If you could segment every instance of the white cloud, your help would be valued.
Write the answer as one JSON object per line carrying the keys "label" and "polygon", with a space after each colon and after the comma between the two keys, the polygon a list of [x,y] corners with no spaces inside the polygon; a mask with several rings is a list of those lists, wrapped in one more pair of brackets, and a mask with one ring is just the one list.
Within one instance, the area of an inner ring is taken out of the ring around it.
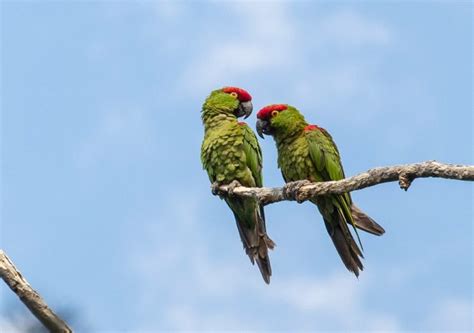
{"label": "white cloud", "polygon": [[5,333],[22,333],[32,329],[30,328],[34,325],[33,321],[27,320],[23,317],[19,316],[15,316],[12,318],[2,318],[0,315],[0,332]]}
{"label": "white cloud", "polygon": [[272,85],[271,92],[260,89],[259,97],[269,99],[267,103],[274,102],[276,93],[279,99],[293,100],[297,106],[308,105],[313,109],[326,109],[330,107],[338,113],[347,112],[352,116],[352,110],[348,110],[347,103],[361,101],[372,106],[359,111],[364,113],[364,117],[357,117],[358,121],[367,123],[367,118],[380,111],[380,80],[376,77],[377,61],[374,57],[369,64],[359,61],[353,55],[363,47],[385,48],[389,46],[394,38],[393,32],[382,22],[363,16],[354,10],[346,9],[317,15],[311,19],[304,16],[300,18],[293,13],[293,6],[285,2],[249,2],[242,1],[226,3],[226,7],[235,17],[235,21],[241,22],[241,34],[236,38],[224,34],[217,39],[203,40],[190,62],[186,64],[178,82],[179,87],[186,87],[194,94],[203,96],[211,90],[224,85],[258,82],[264,78]]}
{"label": "white cloud", "polygon": [[316,311],[332,312],[336,311],[338,313],[340,308],[353,308],[358,292],[357,286],[353,283],[353,276],[343,275],[339,275],[329,276],[324,279],[316,280],[313,278],[294,278],[281,282],[277,283],[276,289],[280,291],[273,296],[293,307],[304,312],[318,312]]}
{"label": "white cloud", "polygon": [[1,318],[0,319],[0,332],[10,333],[14,333],[18,332],[18,333],[22,332],[22,330],[14,325],[10,322]]}
{"label": "white cloud", "polygon": [[473,332],[473,305],[472,300],[453,298],[449,298],[436,305],[431,316],[427,320],[426,326],[434,330],[443,331]]}
{"label": "white cloud", "polygon": [[383,23],[372,20],[365,17],[352,10],[345,9],[332,13],[332,14],[322,18],[321,22],[316,27],[315,32],[318,37],[315,41],[322,44],[333,44],[345,48],[359,47],[371,45],[385,45],[391,42],[393,34]]}
{"label": "white cloud", "polygon": [[[239,266],[240,259],[248,261],[242,250],[237,259],[216,251],[216,244],[201,231],[211,228],[197,218],[204,215],[199,195],[187,195],[185,203],[180,192],[160,207],[169,207],[159,212],[150,212],[143,225],[155,225],[147,230],[139,230],[133,238],[142,240],[132,247],[129,263],[138,280],[137,289],[141,300],[135,305],[140,311],[151,308],[162,314],[158,319],[143,312],[143,329],[197,330],[228,329],[266,329],[274,323],[269,315],[256,316],[244,307],[248,301],[259,308],[276,307],[289,310],[287,321],[292,321],[291,314],[299,317],[301,322],[293,321],[301,329],[316,329],[320,327],[346,329],[373,330],[398,330],[398,317],[369,308],[363,302],[369,287],[369,282],[359,283],[348,273],[334,274],[315,279],[311,276],[277,276],[269,286],[265,286],[258,275],[258,269],[248,264],[244,267]],[[364,64],[354,63],[348,55],[345,63],[319,62],[313,55],[331,46],[354,49],[363,46],[385,46],[391,42],[392,34],[382,23],[369,20],[353,11],[339,11],[323,18],[307,31],[305,24],[294,16],[288,2],[240,2],[217,3],[231,11],[242,30],[238,38],[224,33],[217,39],[204,39],[197,49],[190,50],[192,57],[184,64],[177,83],[181,90],[185,87],[202,97],[212,89],[241,80],[257,79],[265,76],[280,83],[297,101],[308,102],[316,98],[324,102],[374,94],[370,88],[376,84]],[[301,45],[302,37],[311,34],[315,36],[313,45]],[[239,239],[234,226],[228,226],[233,229],[233,242]],[[370,274],[364,273],[364,281],[370,281]],[[329,324],[324,317],[333,319]],[[215,26],[207,24],[209,31]],[[221,307],[209,303],[227,305]],[[214,37],[220,32],[212,31]]]}
{"label": "white cloud", "polygon": [[325,329],[378,330],[397,330],[399,326],[397,319],[389,314],[377,312],[367,308],[363,303],[367,291],[370,286],[371,276],[367,271],[363,276],[364,282],[354,280],[353,276],[344,272],[328,275],[321,278],[298,276],[278,280],[272,290],[267,296],[286,304],[298,313],[313,319],[301,324],[307,328],[314,329],[321,328]]}
{"label": "white cloud", "polygon": [[149,125],[148,115],[143,109],[134,107],[128,108],[113,106],[109,106],[102,113],[97,124],[81,143],[76,151],[76,162],[81,167],[87,167],[101,161],[104,156],[129,157],[130,152],[139,152],[147,146],[147,142],[151,141],[153,132]]}
{"label": "white cloud", "polygon": [[[238,251],[235,258],[228,255],[235,248],[238,237],[234,226],[229,223],[229,238],[234,242],[220,252],[215,241],[203,234],[201,230],[210,230],[205,221],[200,221],[200,216],[205,216],[203,203],[198,195],[189,194],[184,202],[181,193],[177,192],[168,197],[159,212],[153,212],[141,222],[134,220],[137,234],[129,237],[141,240],[131,246],[127,244],[131,254],[127,262],[137,281],[137,292],[140,300],[135,305],[138,313],[143,313],[140,330],[170,330],[260,330],[277,329],[269,311],[255,317],[252,307],[286,309],[288,318],[279,318],[296,329],[372,329],[397,330],[398,320],[389,314],[368,309],[362,302],[370,285],[371,274],[364,273],[364,284],[344,271],[318,278],[313,276],[279,276],[274,278],[270,286],[264,284],[259,275],[257,267],[252,267],[242,251]],[[150,316],[144,309],[154,309],[160,316]],[[230,214],[222,218],[232,223]],[[144,231],[142,225],[152,226]],[[253,305],[246,309],[247,302]]]}
{"label": "white cloud", "polygon": [[179,1],[165,0],[161,0],[159,1],[154,1],[150,3],[146,2],[145,5],[151,5],[153,10],[158,17],[166,21],[176,20],[182,15],[185,9],[184,3]]}
{"label": "white cloud", "polygon": [[166,314],[167,320],[173,324],[173,329],[176,330],[195,331],[224,330],[245,330],[241,319],[234,315],[230,314],[223,314],[218,311],[214,313],[204,313],[194,306],[194,307],[184,304],[175,304],[166,310]]}
{"label": "white cloud", "polygon": [[[241,2],[219,3],[223,7],[231,11],[237,21],[242,23],[243,34],[238,39],[224,34],[217,41],[207,40],[199,48],[204,51],[197,55],[186,68],[179,83],[201,94],[215,88],[241,79],[245,75],[250,76],[261,75],[263,71],[271,69],[277,70],[281,66],[297,61],[295,53],[282,51],[291,49],[297,37],[293,26],[289,24],[290,17],[287,4],[283,2],[261,2],[257,3]],[[275,23],[269,25],[269,17]]]}
{"label": "white cloud", "polygon": [[[374,56],[369,63],[356,55],[360,48],[385,48],[390,46],[394,39],[394,34],[387,25],[382,22],[363,16],[354,10],[344,9],[320,16],[313,22],[302,22],[298,35],[305,33],[314,37],[303,48],[302,68],[297,77],[289,78],[294,100],[300,105],[309,105],[311,110],[330,110],[330,114],[335,117],[348,116],[358,125],[366,123],[369,118],[381,111],[381,79],[377,77],[378,61]],[[353,117],[353,108],[347,108],[347,104],[354,105],[354,101],[358,103],[364,103],[371,106],[358,110],[363,113],[364,117]]]}

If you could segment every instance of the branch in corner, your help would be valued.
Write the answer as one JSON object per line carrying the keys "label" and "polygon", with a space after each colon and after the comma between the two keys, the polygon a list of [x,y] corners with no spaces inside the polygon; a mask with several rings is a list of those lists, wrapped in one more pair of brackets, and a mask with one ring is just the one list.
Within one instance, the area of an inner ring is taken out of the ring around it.
{"label": "branch in corner", "polygon": [[[474,181],[474,166],[468,165],[457,165],[440,163],[435,161],[427,161],[427,162],[375,168],[349,178],[344,179],[337,181],[333,181],[310,183],[307,181],[300,181],[288,183],[281,188],[254,188],[240,186],[232,189],[232,195],[257,198],[262,204],[266,205],[286,200],[289,201],[295,200],[301,202],[317,196],[331,194],[339,194],[354,191],[388,182],[399,181],[399,187],[407,191],[414,179],[419,178],[428,178],[428,177]],[[229,189],[228,185],[220,185],[219,190],[223,195],[227,195]]]}
{"label": "branch in corner", "polygon": [[41,297],[31,286],[17,269],[12,262],[4,252],[3,250],[0,250],[0,276],[10,288],[20,299],[27,307],[30,311],[49,331],[54,332],[68,333],[73,331],[70,327],[50,309]]}

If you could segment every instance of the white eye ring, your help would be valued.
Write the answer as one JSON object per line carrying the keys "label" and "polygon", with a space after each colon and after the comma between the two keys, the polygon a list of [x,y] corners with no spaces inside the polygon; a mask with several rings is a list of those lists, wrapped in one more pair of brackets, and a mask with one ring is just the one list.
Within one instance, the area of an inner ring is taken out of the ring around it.
{"label": "white eye ring", "polygon": [[272,118],[273,117],[277,115],[278,115],[279,111],[275,110],[274,109],[271,113]]}
{"label": "white eye ring", "polygon": [[236,98],[238,97],[238,94],[235,92],[231,92],[230,95]]}

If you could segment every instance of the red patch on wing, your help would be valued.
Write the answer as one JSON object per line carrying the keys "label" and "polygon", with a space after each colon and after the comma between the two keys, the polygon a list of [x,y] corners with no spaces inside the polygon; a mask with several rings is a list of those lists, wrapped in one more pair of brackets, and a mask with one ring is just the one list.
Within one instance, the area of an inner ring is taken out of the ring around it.
{"label": "red patch on wing", "polygon": [[319,126],[315,125],[307,125],[304,129],[304,131],[320,130],[322,129]]}
{"label": "red patch on wing", "polygon": [[221,90],[226,93],[230,93],[234,92],[238,94],[238,98],[241,102],[245,102],[253,100],[252,99],[251,95],[245,90],[240,88],[234,87],[225,87]]}
{"label": "red patch on wing", "polygon": [[238,125],[243,126],[248,125],[244,122],[238,122]]}
{"label": "red patch on wing", "polygon": [[264,120],[270,118],[271,114],[271,112],[275,110],[278,111],[283,111],[287,109],[289,107],[285,104],[275,104],[273,105],[269,105],[261,109],[257,114],[257,118]]}

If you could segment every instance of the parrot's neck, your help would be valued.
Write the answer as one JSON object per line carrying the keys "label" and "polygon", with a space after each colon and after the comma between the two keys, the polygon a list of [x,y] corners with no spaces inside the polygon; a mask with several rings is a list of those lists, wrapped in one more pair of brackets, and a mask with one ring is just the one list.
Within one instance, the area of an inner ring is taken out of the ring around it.
{"label": "parrot's neck", "polygon": [[298,122],[293,122],[288,124],[284,130],[276,130],[274,134],[274,138],[277,145],[278,146],[284,144],[290,143],[292,142],[301,136],[304,131],[305,126],[309,125],[304,121],[296,121]]}
{"label": "parrot's neck", "polygon": [[233,123],[237,125],[238,122],[236,117],[232,114],[225,113],[219,112],[213,112],[213,110],[203,110],[202,116],[202,120],[206,131],[228,125]]}

